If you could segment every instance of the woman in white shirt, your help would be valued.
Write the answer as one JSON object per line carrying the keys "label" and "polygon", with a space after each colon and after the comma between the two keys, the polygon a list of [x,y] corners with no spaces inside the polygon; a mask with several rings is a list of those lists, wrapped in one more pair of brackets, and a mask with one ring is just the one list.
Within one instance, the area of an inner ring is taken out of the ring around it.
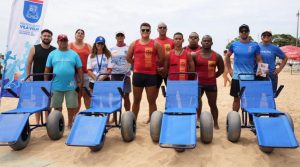
{"label": "woman in white shirt", "polygon": [[[89,79],[90,83],[89,82],[89,87],[92,91],[94,84],[95,80],[97,80],[97,76],[101,73],[110,74],[112,70],[111,57],[111,52],[108,50],[106,45],[105,44],[105,40],[102,36],[98,36],[100,37],[97,37],[94,44],[93,43],[92,51],[91,55],[89,55],[87,63],[87,67],[88,73],[90,77]],[[101,75],[98,80],[105,81],[110,80],[109,75]]]}

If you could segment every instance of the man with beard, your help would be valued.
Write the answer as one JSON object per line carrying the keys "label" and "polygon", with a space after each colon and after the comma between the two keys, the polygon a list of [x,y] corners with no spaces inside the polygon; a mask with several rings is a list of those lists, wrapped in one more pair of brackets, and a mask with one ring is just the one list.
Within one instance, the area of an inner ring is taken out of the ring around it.
{"label": "man with beard", "polygon": [[[255,71],[255,67],[256,63],[262,63],[262,59],[260,53],[260,49],[259,45],[255,42],[251,41],[249,36],[250,30],[248,25],[244,24],[239,27],[239,40],[231,44],[227,53],[225,57],[226,64],[228,69],[228,71],[232,78],[231,86],[230,95],[234,97],[233,105],[232,107],[233,111],[237,111],[238,113],[240,106],[240,100],[239,96],[240,88],[238,75],[242,73],[254,73]],[[234,55],[234,69],[232,70],[231,64],[230,57],[233,53]]]}
{"label": "man with beard", "polygon": [[[47,29],[45,29],[41,31],[41,39],[42,43],[37,45],[34,45],[30,50],[27,61],[26,74],[28,75],[31,73],[44,73],[46,63],[48,56],[50,52],[56,49],[56,48],[50,45],[52,38],[53,33],[49,30]],[[33,81],[42,81],[44,80],[44,76],[42,75],[36,75],[38,76],[33,76]],[[39,125],[41,114],[39,113],[35,113],[37,125],[38,123]],[[32,68],[32,72],[31,70]]]}

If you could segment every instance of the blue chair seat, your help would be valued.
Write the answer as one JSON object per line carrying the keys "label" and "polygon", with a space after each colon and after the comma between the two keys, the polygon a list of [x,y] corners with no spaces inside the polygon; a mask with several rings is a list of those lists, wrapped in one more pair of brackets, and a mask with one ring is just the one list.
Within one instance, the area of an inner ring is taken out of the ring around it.
{"label": "blue chair seat", "polygon": [[2,113],[6,114],[4,113],[11,114],[25,113],[29,113],[31,114],[43,111],[49,108],[47,107],[27,107],[29,108],[24,107],[23,108],[19,108],[11,110],[9,110]]}
{"label": "blue chair seat", "polygon": [[193,114],[197,112],[197,109],[195,108],[167,108],[165,112],[166,113],[180,113],[189,114],[189,113]]}
{"label": "blue chair seat", "polygon": [[246,110],[247,112],[252,114],[257,113],[263,114],[267,114],[271,113],[269,114],[278,113],[278,114],[283,113],[275,109],[271,108],[245,108],[245,112]]}
{"label": "blue chair seat", "polygon": [[122,110],[118,107],[114,106],[115,107],[107,108],[102,108],[98,107],[100,108],[96,107],[90,108],[86,110],[81,111],[80,113],[101,113],[110,114],[114,112]]}

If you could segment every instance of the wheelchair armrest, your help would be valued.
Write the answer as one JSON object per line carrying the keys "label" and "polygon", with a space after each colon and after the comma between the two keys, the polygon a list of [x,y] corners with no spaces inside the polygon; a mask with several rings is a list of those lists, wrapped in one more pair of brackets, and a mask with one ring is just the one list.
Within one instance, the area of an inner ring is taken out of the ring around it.
{"label": "wheelchair armrest", "polygon": [[247,87],[242,87],[239,94],[239,97],[242,97],[243,94],[246,88]]}
{"label": "wheelchair armrest", "polygon": [[87,87],[83,87],[84,90],[89,97],[93,97],[92,96],[90,92]]}
{"label": "wheelchair armrest", "polygon": [[161,86],[163,96],[166,97],[166,93],[165,86]]}
{"label": "wheelchair armrest", "polygon": [[121,87],[119,87],[117,88],[122,98],[124,97],[124,93]]}
{"label": "wheelchair armrest", "polygon": [[44,87],[41,87],[42,91],[50,98],[51,97],[51,93]]}
{"label": "wheelchair armrest", "polygon": [[284,85],[280,85],[276,92],[274,96],[274,98],[277,98],[284,87]]}
{"label": "wheelchair armrest", "polygon": [[12,95],[17,98],[19,98],[19,97],[16,92],[15,92],[10,88],[6,88],[6,91],[10,93]]}

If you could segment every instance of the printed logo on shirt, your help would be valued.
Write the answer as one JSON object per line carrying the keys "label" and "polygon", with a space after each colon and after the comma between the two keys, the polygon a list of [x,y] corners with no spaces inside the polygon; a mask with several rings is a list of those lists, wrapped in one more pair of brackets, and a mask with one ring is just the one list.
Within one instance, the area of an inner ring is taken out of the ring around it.
{"label": "printed logo on shirt", "polygon": [[145,49],[145,67],[152,67],[152,58],[153,48],[147,47]]}
{"label": "printed logo on shirt", "polygon": [[168,54],[169,53],[171,49],[171,45],[169,44],[164,44],[165,52],[165,54]]}
{"label": "printed logo on shirt", "polygon": [[208,77],[210,78],[215,76],[215,73],[216,61],[208,61]]}

